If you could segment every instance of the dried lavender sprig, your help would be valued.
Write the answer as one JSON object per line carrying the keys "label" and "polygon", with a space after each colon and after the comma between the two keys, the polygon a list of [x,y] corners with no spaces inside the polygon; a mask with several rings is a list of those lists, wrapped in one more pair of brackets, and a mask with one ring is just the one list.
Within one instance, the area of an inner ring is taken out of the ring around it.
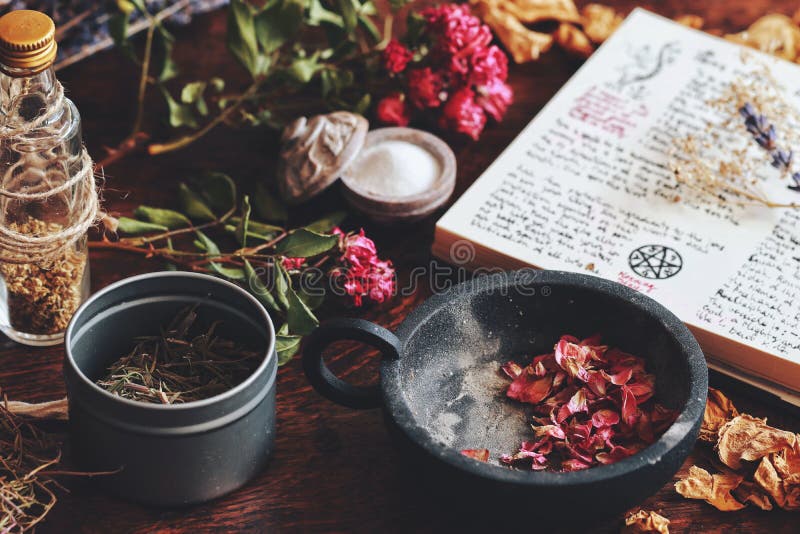
{"label": "dried lavender sprig", "polygon": [[[753,137],[757,144],[769,152],[772,158],[771,165],[775,168],[787,172],[791,171],[793,160],[793,150],[783,150],[777,147],[777,133],[774,125],[769,122],[765,115],[758,113],[752,104],[747,101],[739,110],[740,115],[744,118],[744,123],[747,130]],[[787,186],[791,191],[800,192],[800,172],[794,172],[790,174],[794,184]]]}

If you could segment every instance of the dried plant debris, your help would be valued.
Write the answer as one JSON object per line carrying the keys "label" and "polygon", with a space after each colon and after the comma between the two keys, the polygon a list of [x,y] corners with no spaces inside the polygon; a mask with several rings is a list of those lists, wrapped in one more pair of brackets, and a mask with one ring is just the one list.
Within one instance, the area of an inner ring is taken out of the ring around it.
{"label": "dried plant debris", "polygon": [[725,38],[732,41],[776,56],[794,62],[800,57],[800,28],[790,17],[780,14],[769,14],[760,18],[744,31],[739,33],[726,35]]}
{"label": "dried plant debris", "polygon": [[716,447],[720,460],[727,466],[733,469],[738,469],[742,467],[742,461],[753,461],[758,460],[767,455],[795,445],[796,438],[793,433],[784,431],[768,426],[765,419],[756,418],[743,413],[721,427],[718,434],[719,438]]}
{"label": "dried plant debris", "polygon": [[614,8],[599,4],[588,4],[581,10],[581,22],[584,32],[593,43],[600,44],[606,40],[618,27],[624,19]]}
{"label": "dried plant debris", "polygon": [[556,43],[569,53],[578,57],[587,58],[593,53],[594,47],[586,34],[577,27],[566,23],[561,23],[555,33],[555,37]]}
{"label": "dried plant debris", "polygon": [[[502,370],[511,380],[506,393],[509,398],[532,406],[534,413],[531,439],[521,444],[517,452],[499,457],[501,463],[537,470],[574,471],[616,462],[637,453],[655,441],[675,420],[677,413],[654,402],[655,377],[646,371],[644,359],[602,344],[600,335],[581,340],[565,334],[555,346],[553,352],[536,356],[524,367],[512,361],[503,365]],[[481,460],[489,452],[469,450],[461,453]]]}
{"label": "dried plant debris", "polygon": [[61,487],[51,476],[53,467],[60,462],[60,452],[56,443],[24,419],[11,413],[3,400],[0,404],[0,533],[17,533],[31,530],[42,521],[55,504],[57,499],[54,491]]}
{"label": "dried plant debris", "polygon": [[723,88],[718,96],[709,100],[708,106],[716,111],[716,119],[708,121],[703,130],[673,140],[669,163],[677,183],[704,199],[743,206],[752,205],[774,208],[783,207],[800,208],[800,203],[787,199],[777,193],[774,185],[784,181],[789,190],[800,192],[800,168],[794,164],[793,149],[800,145],[800,112],[785,99],[786,89],[772,76],[767,64],[756,61],[746,51],[742,54],[741,75]]}
{"label": "dried plant debris", "polygon": [[800,435],[768,426],[766,420],[739,413],[731,401],[719,391],[711,389],[701,430],[701,440],[713,443],[723,472],[713,474],[697,466],[691,466],[688,475],[675,484],[676,491],[687,498],[704,500],[718,509],[724,511],[737,511],[750,504],[764,510],[772,510],[775,505],[786,510],[800,510]]}
{"label": "dried plant debris", "polygon": [[669,527],[670,521],[665,517],[653,511],[640,510],[627,515],[625,518],[625,524],[621,530],[622,534],[629,534],[655,532],[662,534],[669,534]]}
{"label": "dried plant debris", "polygon": [[[0,264],[0,273],[6,285],[9,317],[10,324],[14,329],[27,334],[53,334],[65,331],[72,316],[82,302],[84,274],[87,260],[86,254],[70,248],[64,255],[45,265],[6,263]],[[60,232],[64,226],[54,222],[46,222],[30,217],[25,222],[8,224],[12,231],[35,236]]]}
{"label": "dried plant debris", "polygon": [[214,322],[207,328],[201,329],[196,305],[182,309],[159,335],[138,338],[132,351],[109,366],[107,375],[97,381],[98,385],[118,396],[142,402],[167,404],[182,403],[205,399],[231,389],[246,379],[258,365],[262,359],[260,354],[216,335],[221,322]]}
{"label": "dried plant debris", "polygon": [[703,18],[697,15],[691,14],[684,14],[686,15],[681,15],[675,18],[675,22],[691,28],[700,30],[704,27],[705,22]]}
{"label": "dried plant debris", "polygon": [[471,0],[472,7],[475,12],[493,31],[517,64],[536,60],[544,53],[550,49],[554,40],[553,36],[547,33],[539,32],[529,29],[513,14],[502,8],[507,3],[502,0]]}
{"label": "dried plant debris", "polygon": [[740,414],[730,400],[720,391],[713,388],[709,388],[706,406],[700,431],[699,439],[706,442],[717,443],[719,429],[729,421]]}
{"label": "dried plant debris", "polygon": [[461,451],[461,454],[467,457],[483,462],[487,462],[491,452],[487,449],[465,449]]}

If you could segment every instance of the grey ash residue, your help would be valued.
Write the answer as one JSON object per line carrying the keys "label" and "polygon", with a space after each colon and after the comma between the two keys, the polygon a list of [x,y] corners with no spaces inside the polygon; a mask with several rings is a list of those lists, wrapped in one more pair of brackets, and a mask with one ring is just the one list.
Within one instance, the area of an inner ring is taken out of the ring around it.
{"label": "grey ash residue", "polygon": [[493,459],[524,439],[529,430],[527,412],[520,404],[507,402],[504,393],[509,381],[501,375],[500,365],[510,359],[502,335],[488,327],[472,313],[473,306],[460,303],[450,309],[440,312],[426,324],[408,348],[409,359],[425,359],[416,365],[411,364],[403,389],[408,403],[421,426],[425,427],[433,439],[450,448],[486,448],[491,450]]}

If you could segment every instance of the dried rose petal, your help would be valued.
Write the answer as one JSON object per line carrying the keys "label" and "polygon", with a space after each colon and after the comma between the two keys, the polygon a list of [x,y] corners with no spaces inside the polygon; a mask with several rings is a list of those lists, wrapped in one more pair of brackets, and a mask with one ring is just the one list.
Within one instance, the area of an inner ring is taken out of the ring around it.
{"label": "dried rose petal", "polygon": [[701,426],[699,439],[712,443],[717,443],[719,429],[726,423],[740,414],[730,400],[719,390],[709,387],[707,401],[702,424]]}
{"label": "dried rose petal", "polygon": [[558,423],[562,423],[568,417],[576,413],[588,411],[586,394],[584,389],[579,389],[570,399],[567,404],[564,404],[559,410],[557,418]]}
{"label": "dried rose petal", "polygon": [[716,447],[720,460],[726,465],[734,469],[740,469],[742,460],[755,461],[771,453],[776,452],[786,447],[793,447],[796,441],[795,434],[768,426],[765,419],[760,419],[744,414],[736,417],[721,427],[719,431],[719,439]]}
{"label": "dried rose petal", "polygon": [[624,385],[620,387],[621,395],[621,410],[622,420],[629,426],[633,426],[636,422],[638,418],[638,411],[636,398],[628,386]]}
{"label": "dried rose petal", "polygon": [[620,420],[620,416],[616,411],[609,409],[602,409],[595,412],[592,416],[592,423],[596,428],[607,427],[618,424]]}
{"label": "dried rose petal", "polygon": [[552,378],[549,376],[538,378],[527,373],[521,373],[509,386],[507,392],[507,397],[524,402],[536,404],[545,399],[551,390]]}
{"label": "dried rose petal", "polygon": [[752,482],[744,481],[732,492],[739,502],[746,504],[752,504],[760,509],[768,511],[774,509],[768,495],[761,488]]}
{"label": "dried rose petal", "polygon": [[657,532],[661,534],[669,534],[669,527],[670,521],[657,513],[652,511],[639,510],[626,516],[625,521],[625,525],[621,531],[624,534],[629,534],[653,532]]}
{"label": "dried rose petal", "polygon": [[510,361],[504,364],[503,364],[501,368],[504,373],[511,378],[514,379],[521,375],[523,371],[523,368],[513,361]]}
{"label": "dried rose petal", "polygon": [[516,454],[503,456],[500,461],[511,464],[529,462],[533,469],[551,468],[571,471],[615,462],[634,454],[651,444],[678,417],[676,412],[649,401],[654,391],[655,377],[645,371],[644,359],[603,345],[598,335],[581,340],[569,335],[561,336],[552,353],[536,356],[528,366],[523,368],[511,363],[505,365],[503,371],[513,379],[506,396],[532,405],[533,411],[545,417],[533,417],[536,440],[523,443]]}
{"label": "dried rose petal", "polygon": [[687,477],[676,483],[675,488],[677,492],[687,498],[696,499],[702,499],[722,511],[733,511],[742,509],[746,506],[735,499],[730,492],[739,486],[743,479],[739,474],[717,474],[711,475],[708,471],[696,466],[691,466]]}
{"label": "dried rose petal", "polygon": [[490,452],[488,449],[465,449],[460,451],[462,455],[483,462],[487,462],[489,458]]}

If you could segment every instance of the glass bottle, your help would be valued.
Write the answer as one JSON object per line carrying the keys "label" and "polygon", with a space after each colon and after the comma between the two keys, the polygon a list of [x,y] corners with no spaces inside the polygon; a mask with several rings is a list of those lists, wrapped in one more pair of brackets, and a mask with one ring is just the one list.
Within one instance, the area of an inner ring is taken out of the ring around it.
{"label": "glass bottle", "polygon": [[13,340],[30,345],[53,345],[61,342],[70,318],[89,293],[89,270],[85,219],[96,214],[96,195],[91,163],[82,144],[80,118],[75,106],[63,93],[63,89],[55,76],[53,65],[56,56],[55,25],[47,15],[35,11],[17,10],[0,17],[0,329]]}

